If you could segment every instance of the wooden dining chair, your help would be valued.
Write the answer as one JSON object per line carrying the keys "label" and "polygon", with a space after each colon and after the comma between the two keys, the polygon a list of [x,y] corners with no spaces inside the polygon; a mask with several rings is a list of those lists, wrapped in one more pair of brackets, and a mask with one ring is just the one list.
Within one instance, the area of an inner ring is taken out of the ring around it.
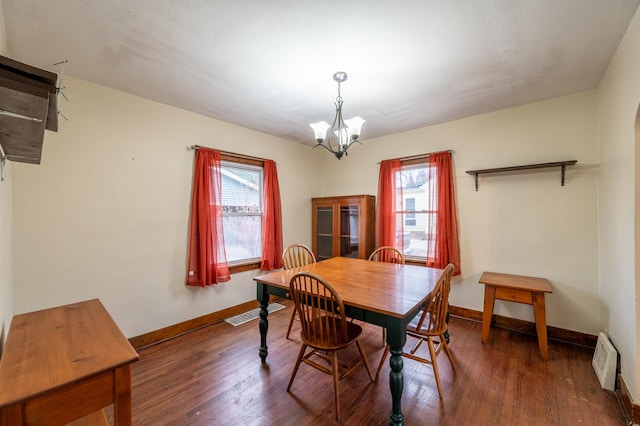
{"label": "wooden dining chair", "polygon": [[[407,335],[416,338],[417,342],[409,352],[403,352],[402,356],[432,365],[440,399],[443,397],[437,361],[437,357],[443,348],[453,368],[455,369],[453,358],[444,335],[447,328],[446,319],[451,280],[454,268],[454,264],[447,264],[433,290],[433,297],[429,299],[423,310],[414,319],[407,328]],[[421,344],[427,342],[429,353],[429,358],[415,355]],[[376,373],[376,381],[378,380],[379,374],[390,349],[387,344]]]}
{"label": "wooden dining chair", "polygon": [[[374,250],[369,257],[368,260],[382,262],[400,264],[405,264],[405,259],[403,254],[399,250],[394,247],[390,246],[381,246]],[[382,327],[382,345],[386,345],[386,328]]]}
{"label": "wooden dining chair", "polygon": [[[282,257],[283,269],[290,269],[308,264],[315,263],[316,259],[312,251],[306,246],[302,244],[290,244],[284,251]],[[292,328],[293,322],[296,316],[296,310],[293,308],[291,315],[286,334],[286,338],[288,339]]]}
{"label": "wooden dining chair", "polygon": [[[336,411],[336,420],[340,421],[339,387],[337,382],[359,365],[363,363],[370,378],[373,382],[373,375],[363,346],[359,339],[363,329],[357,324],[347,321],[344,304],[340,296],[331,285],[322,278],[309,272],[301,272],[294,275],[290,281],[290,294],[293,301],[301,323],[301,334],[302,344],[287,388],[289,392],[301,363],[305,363],[333,377],[334,395]],[[349,365],[339,362],[337,354],[341,350],[353,344],[357,346],[360,357]],[[316,356],[323,360],[323,364],[318,363],[312,356]],[[312,349],[307,353],[308,348]]]}

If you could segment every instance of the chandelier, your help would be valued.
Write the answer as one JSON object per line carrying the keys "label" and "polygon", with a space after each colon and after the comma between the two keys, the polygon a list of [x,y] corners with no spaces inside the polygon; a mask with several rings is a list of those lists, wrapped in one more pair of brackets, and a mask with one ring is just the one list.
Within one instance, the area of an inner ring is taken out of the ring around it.
{"label": "chandelier", "polygon": [[310,126],[314,131],[317,143],[313,148],[322,147],[333,153],[339,160],[343,155],[347,155],[347,149],[356,142],[361,143],[357,140],[360,135],[361,128],[365,120],[360,117],[355,117],[347,120],[343,120],[342,113],[342,107],[343,101],[340,90],[340,84],[347,80],[347,73],[341,71],[334,73],[333,78],[338,84],[338,95],[335,102],[336,112],[335,117],[331,126],[325,121],[311,123]]}

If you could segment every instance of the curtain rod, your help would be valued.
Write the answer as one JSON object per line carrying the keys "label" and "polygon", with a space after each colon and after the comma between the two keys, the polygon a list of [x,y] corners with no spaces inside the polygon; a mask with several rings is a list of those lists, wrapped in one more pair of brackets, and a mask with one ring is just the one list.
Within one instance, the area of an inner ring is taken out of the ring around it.
{"label": "curtain rod", "polygon": [[215,150],[221,153],[222,154],[233,156],[250,160],[260,161],[264,162],[269,160],[263,158],[236,153],[217,149],[198,145],[193,145],[189,148],[193,150],[197,150],[200,148],[210,149]]}
{"label": "curtain rod", "polygon": [[[383,161],[405,161],[418,159],[427,158],[431,155],[436,154],[442,153],[446,152],[453,155],[454,151],[452,150],[445,150],[443,151],[434,152],[430,153],[420,154],[412,156],[402,157],[385,160]],[[376,163],[380,165],[381,162]]]}

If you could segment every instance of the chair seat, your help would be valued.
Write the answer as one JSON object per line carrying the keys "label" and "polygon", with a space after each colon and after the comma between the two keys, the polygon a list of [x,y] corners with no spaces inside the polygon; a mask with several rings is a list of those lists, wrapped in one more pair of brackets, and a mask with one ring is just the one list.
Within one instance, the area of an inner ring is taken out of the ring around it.
{"label": "chair seat", "polygon": [[[352,343],[362,332],[362,326],[351,322],[338,319],[326,321],[326,317],[323,317],[310,324],[308,336],[303,335],[306,333],[301,333],[301,337],[304,343],[315,349],[326,350],[335,350],[343,348]],[[343,331],[343,321],[346,326],[346,335]],[[331,335],[331,339],[327,338]]]}
{"label": "chair seat", "polygon": [[407,327],[407,331],[410,331],[417,332],[417,327],[420,320],[423,315],[423,310],[420,310],[418,314],[414,317]]}

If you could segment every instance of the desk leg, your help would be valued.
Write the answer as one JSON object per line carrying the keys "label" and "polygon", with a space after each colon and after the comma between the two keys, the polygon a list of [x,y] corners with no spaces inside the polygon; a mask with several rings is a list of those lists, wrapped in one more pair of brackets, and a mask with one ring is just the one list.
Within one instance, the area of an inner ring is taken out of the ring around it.
{"label": "desk leg", "polygon": [[540,353],[544,360],[548,360],[548,348],[547,333],[546,320],[545,297],[544,293],[532,292],[533,300],[533,308]]}
{"label": "desk leg", "polygon": [[484,342],[488,339],[492,319],[495,299],[495,294],[496,290],[495,286],[485,284],[484,305],[483,311],[482,330],[481,341]]}
{"label": "desk leg", "polygon": [[267,309],[270,297],[266,286],[260,283],[257,283],[257,298],[260,303],[260,316],[259,327],[261,339],[261,344],[259,349],[259,353],[262,363],[265,363],[268,353],[267,339],[268,323],[268,311]]}
{"label": "desk leg", "polygon": [[115,390],[114,413],[114,421],[115,425],[132,425],[132,419],[131,388],[131,368],[129,364],[116,369],[114,373],[115,379]]}
{"label": "desk leg", "polygon": [[25,413],[25,404],[20,403],[16,403],[16,404],[0,409],[0,425],[6,426],[14,425],[21,426],[26,424]]}

